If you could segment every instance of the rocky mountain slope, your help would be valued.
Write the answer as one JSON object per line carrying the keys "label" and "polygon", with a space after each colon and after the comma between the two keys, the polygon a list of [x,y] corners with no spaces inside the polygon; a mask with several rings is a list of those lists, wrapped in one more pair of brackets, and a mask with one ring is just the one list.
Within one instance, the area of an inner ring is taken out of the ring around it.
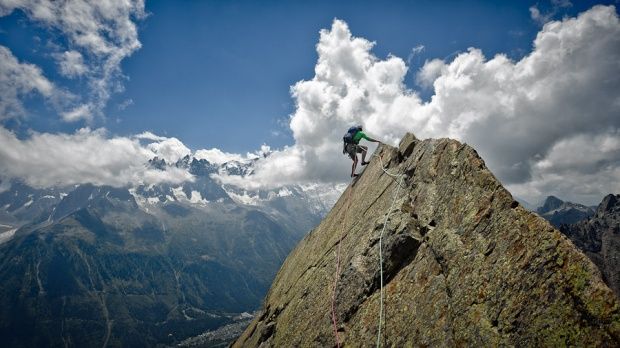
{"label": "rocky mountain slope", "polygon": [[605,281],[620,299],[620,195],[614,195],[610,194],[604,198],[597,208],[595,215],[589,219],[573,224],[560,226],[560,231],[570,238],[576,246],[580,248],[600,269]]}
{"label": "rocky mountain slope", "polygon": [[[236,342],[234,346],[335,346],[338,340],[341,345],[354,347],[375,345],[378,337],[381,302],[379,256],[379,244],[383,250],[384,313],[380,341],[385,346],[615,346],[620,345],[620,307],[614,294],[603,282],[595,265],[564,236],[543,219],[523,209],[499,183],[473,149],[454,140],[444,139],[420,141],[408,133],[398,149],[383,145],[377,150],[389,172],[404,176],[404,187],[398,194],[381,241],[380,237],[398,182],[382,170],[380,162],[376,156],[355,185],[350,185],[322,223],[303,239],[291,253],[278,273],[264,302],[264,309]],[[337,274],[338,256],[341,271]]]}
{"label": "rocky mountain slope", "polygon": [[595,211],[592,207],[584,206],[586,205],[570,202],[566,202],[554,196],[548,196],[545,200],[542,206],[537,208],[536,211],[539,215],[549,221],[553,225],[558,228],[563,224],[572,224],[588,218],[594,215]]}
{"label": "rocky mountain slope", "polygon": [[316,226],[330,206],[331,190],[317,186],[292,186],[269,191],[251,192],[221,185],[210,174],[226,170],[252,171],[252,163],[228,163],[218,165],[187,156],[173,165],[157,158],[150,162],[153,167],[174,166],[188,169],[195,177],[195,181],[177,185],[161,185],[118,188],[90,184],[49,189],[36,189],[18,182],[4,183],[0,198],[0,333],[0,342],[6,347],[71,346],[153,346],[174,343],[236,321],[238,314],[258,308],[277,270],[290,250],[312,227]]}
{"label": "rocky mountain slope", "polygon": [[167,205],[169,212],[159,212],[156,217],[141,210],[131,194],[126,190],[103,187],[91,188],[96,194],[87,205],[62,217],[57,222],[18,229],[11,240],[0,247],[0,339],[8,346],[96,346],[108,344],[112,346],[152,346],[158,343],[169,343],[227,323],[234,314],[255,308],[260,302],[278,267],[301,236],[301,231],[291,231],[268,215],[257,210],[228,205],[210,205],[207,210],[179,205]]}

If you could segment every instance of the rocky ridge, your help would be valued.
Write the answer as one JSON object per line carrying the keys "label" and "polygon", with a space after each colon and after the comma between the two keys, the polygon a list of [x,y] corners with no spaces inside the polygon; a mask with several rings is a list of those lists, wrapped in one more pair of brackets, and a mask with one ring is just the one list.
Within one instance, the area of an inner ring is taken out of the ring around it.
{"label": "rocky ridge", "polygon": [[[390,172],[404,175],[405,190],[401,190],[383,236],[385,315],[381,340],[384,346],[566,346],[617,346],[620,342],[620,309],[617,298],[603,282],[596,266],[565,237],[542,218],[522,208],[502,186],[471,147],[449,139],[419,140],[407,133],[398,147],[380,146],[376,153]],[[338,340],[345,346],[373,346],[377,339],[380,302],[378,243],[385,217],[391,205],[397,182],[382,170],[380,161],[375,157],[354,185],[350,185],[323,222],[304,238],[290,254],[278,273],[264,302],[263,310],[233,346],[336,346],[336,340],[332,325],[331,309],[338,245],[341,237],[340,273],[335,290],[335,312]]]}

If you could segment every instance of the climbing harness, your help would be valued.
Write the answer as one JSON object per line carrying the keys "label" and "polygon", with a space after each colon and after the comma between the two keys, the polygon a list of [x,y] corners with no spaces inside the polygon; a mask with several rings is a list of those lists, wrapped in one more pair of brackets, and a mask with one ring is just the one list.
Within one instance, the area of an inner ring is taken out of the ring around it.
{"label": "climbing harness", "polygon": [[[385,169],[382,159],[382,155],[373,154],[372,157],[379,157],[381,167],[383,172],[397,181],[398,187],[393,197],[392,203],[389,209],[384,222],[379,238],[380,279],[380,302],[379,325],[377,340],[377,347],[381,347],[381,330],[383,325],[384,307],[383,273],[382,240],[382,238],[388,221],[401,188],[404,175],[392,174]],[[336,271],[333,288],[331,309],[333,329],[337,347],[340,348],[340,342],[338,332],[338,325],[336,315],[336,293],[338,281],[340,274],[340,263],[341,247],[344,230],[344,224],[348,215],[348,211],[350,206],[350,198],[351,190],[348,191],[346,200],[347,204],[343,221],[341,225],[341,229],[338,243]]]}

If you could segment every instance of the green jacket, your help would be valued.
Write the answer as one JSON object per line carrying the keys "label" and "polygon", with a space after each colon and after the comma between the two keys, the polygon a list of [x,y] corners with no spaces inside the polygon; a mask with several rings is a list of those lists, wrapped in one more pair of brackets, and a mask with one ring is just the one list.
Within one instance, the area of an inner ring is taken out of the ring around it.
{"label": "green jacket", "polygon": [[358,144],[361,139],[363,139],[370,140],[368,136],[364,135],[366,134],[361,131],[359,131],[354,135],[353,140],[355,144]]}

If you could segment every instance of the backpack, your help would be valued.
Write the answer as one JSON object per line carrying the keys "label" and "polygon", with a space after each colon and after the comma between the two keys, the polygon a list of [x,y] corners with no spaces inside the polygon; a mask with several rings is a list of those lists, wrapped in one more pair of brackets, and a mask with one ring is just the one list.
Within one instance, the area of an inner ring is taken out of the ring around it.
{"label": "backpack", "polygon": [[354,143],[354,137],[360,129],[360,127],[358,126],[352,126],[354,127],[350,127],[346,134],[343,137],[343,141],[345,145],[347,144]]}
{"label": "backpack", "polygon": [[347,154],[346,148],[348,144],[354,144],[354,137],[360,129],[362,127],[358,126],[352,126],[354,127],[350,127],[346,134],[343,137],[343,154]]}

